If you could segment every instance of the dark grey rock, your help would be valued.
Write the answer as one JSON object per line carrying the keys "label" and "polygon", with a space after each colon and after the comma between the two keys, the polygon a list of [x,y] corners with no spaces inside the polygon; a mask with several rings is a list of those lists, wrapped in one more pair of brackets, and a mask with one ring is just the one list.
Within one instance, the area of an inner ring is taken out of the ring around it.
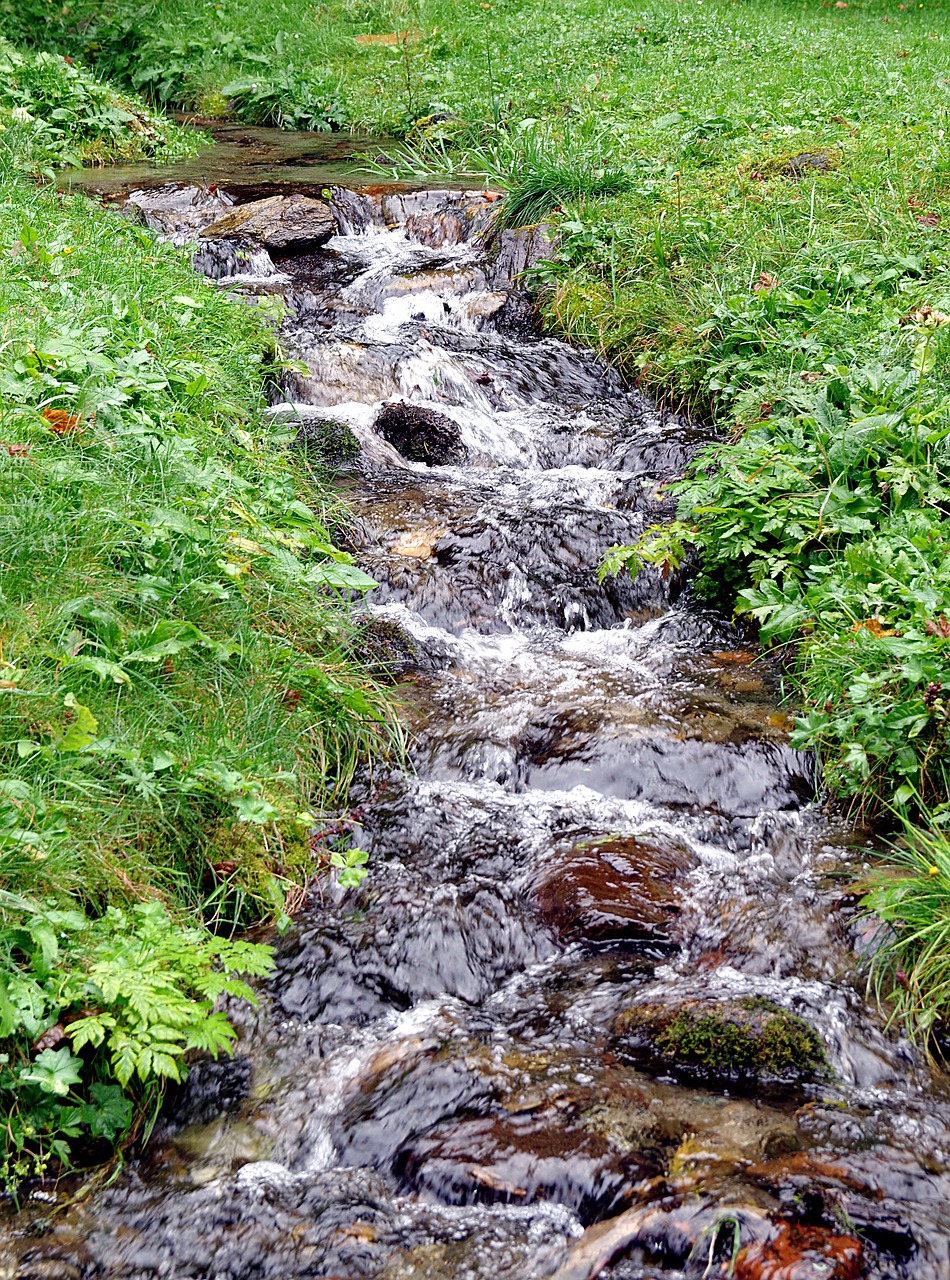
{"label": "dark grey rock", "polygon": [[375,431],[396,448],[403,457],[410,461],[420,462],[430,466],[449,465],[464,461],[468,453],[461,439],[460,428],[453,420],[432,410],[399,402],[383,406],[374,424]]}

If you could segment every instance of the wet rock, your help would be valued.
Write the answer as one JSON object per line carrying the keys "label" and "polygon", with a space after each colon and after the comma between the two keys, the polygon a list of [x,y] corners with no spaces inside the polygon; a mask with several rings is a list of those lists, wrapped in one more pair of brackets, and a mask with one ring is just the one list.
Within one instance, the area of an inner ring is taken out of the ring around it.
{"label": "wet rock", "polygon": [[360,445],[351,428],[342,422],[329,419],[320,421],[309,420],[302,423],[293,442],[294,448],[304,453],[309,460],[330,469],[337,469],[350,465],[360,454]]}
{"label": "wet rock", "polygon": [[240,1056],[199,1062],[190,1070],[184,1086],[175,1102],[172,1118],[177,1125],[198,1125],[207,1123],[220,1115],[237,1110],[248,1096],[252,1072],[252,1064],[248,1058]]}
{"label": "wet rock", "polygon": [[432,466],[450,465],[464,461],[466,453],[458,424],[446,416],[430,409],[399,402],[384,406],[375,420],[374,429],[408,460]]}
{"label": "wet rock", "polygon": [[655,1057],[659,1062],[687,1075],[722,1080],[788,1081],[813,1076],[826,1060],[819,1035],[802,1019],[762,998],[733,1000],[687,1000],[677,1004],[650,1003],[632,1007],[619,1014],[614,1028],[619,1045],[635,1057]]}
{"label": "wet rock", "polygon": [[220,191],[192,185],[168,184],[155,189],[133,191],[128,197],[126,209],[153,230],[180,243],[191,238],[220,218],[232,206],[232,199]]}
{"label": "wet rock", "polygon": [[604,841],[557,856],[544,872],[534,891],[542,917],[564,939],[599,943],[632,940],[671,941],[672,926],[680,909],[671,882],[690,864],[686,853],[662,850],[631,837]]}
{"label": "wet rock", "polygon": [[571,726],[567,715],[530,725],[522,744],[524,785],[545,790],[566,790],[578,786],[591,787],[602,794],[694,809],[707,809],[731,816],[752,815],[764,809],[796,809],[814,795],[814,767],[811,758],[780,743],[751,741],[711,742],[668,736],[658,727],[632,725],[625,733],[623,724],[605,722],[601,731],[593,731],[581,722]]}
{"label": "wet rock", "polygon": [[448,531],[442,526],[435,526],[428,529],[416,529],[402,534],[391,543],[389,549],[393,554],[412,559],[426,559],[432,556],[436,543]]}
{"label": "wet rock", "polygon": [[776,1225],[775,1231],[767,1240],[754,1242],[743,1247],[736,1256],[732,1273],[735,1280],[846,1280],[856,1280],[865,1273],[862,1265],[863,1249],[861,1242],[853,1236],[834,1232],[823,1228],[782,1222]]}
{"label": "wet rock", "polygon": [[636,1155],[621,1156],[600,1136],[570,1125],[548,1108],[536,1114],[480,1117],[449,1122],[410,1142],[397,1154],[393,1171],[417,1191],[424,1191],[446,1204],[501,1203],[527,1204],[540,1199],[555,1200],[589,1220],[621,1206],[636,1183],[658,1171],[645,1159]]}
{"label": "wet rock", "polygon": [[305,252],[324,243],[336,233],[337,225],[330,206],[322,201],[295,194],[287,196],[274,196],[239,206],[203,229],[201,233],[203,238],[249,240],[285,253]]}
{"label": "wet rock", "polygon": [[649,1252],[674,1261],[684,1261],[691,1255],[706,1221],[711,1217],[710,1211],[696,1204],[688,1206],[660,1207],[647,1206],[631,1208],[615,1217],[589,1227],[581,1239],[571,1245],[564,1262],[554,1275],[553,1280],[594,1280],[613,1259],[635,1245],[642,1246]]}
{"label": "wet rock", "polygon": [[83,1269],[78,1263],[57,1257],[26,1258],[15,1271],[15,1280],[81,1280]]}

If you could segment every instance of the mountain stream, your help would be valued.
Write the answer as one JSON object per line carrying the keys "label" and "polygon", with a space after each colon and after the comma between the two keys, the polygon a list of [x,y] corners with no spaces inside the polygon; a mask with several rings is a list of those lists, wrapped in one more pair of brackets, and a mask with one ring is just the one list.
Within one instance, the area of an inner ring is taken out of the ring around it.
{"label": "mountain stream", "polygon": [[[819,807],[812,759],[790,749],[772,670],[755,646],[697,600],[679,574],[597,580],[602,553],[671,513],[664,491],[708,433],[658,408],[590,355],[540,335],[518,275],[549,247],[537,232],[483,243],[492,201],[472,193],[332,189],[338,232],[322,249],[282,260],[217,241],[200,249],[195,264],[228,291],[285,298],[284,346],[308,371],[289,374],[271,412],[291,419],[303,450],[322,449],[331,422],[359,451],[340,465],[356,559],[379,583],[366,604],[398,659],[411,768],[374,770],[357,787],[355,839],[370,853],[370,876],[358,890],[322,884],[277,947],[278,968],[256,1012],[235,1011],[243,1034],[234,1060],[200,1064],[146,1151],[98,1198],[60,1213],[40,1238],[21,1225],[0,1247],[0,1276],[32,1280],[290,1280],[297,1277],[396,1280],[633,1280],[735,1276],[737,1280],[944,1280],[950,1276],[950,1101],[945,1087],[866,1003],[858,970],[863,931],[850,890],[872,854]],[[220,190],[169,186],[130,195],[138,216],[183,241],[222,210]],[[713,1043],[735,1045],[735,1063],[709,1055]]]}

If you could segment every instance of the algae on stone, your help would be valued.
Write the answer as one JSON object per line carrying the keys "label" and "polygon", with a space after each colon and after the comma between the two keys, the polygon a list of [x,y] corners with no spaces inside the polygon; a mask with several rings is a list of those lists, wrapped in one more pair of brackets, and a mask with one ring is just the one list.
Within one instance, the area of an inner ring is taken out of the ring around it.
{"label": "algae on stone", "polygon": [[712,1075],[734,1078],[781,1079],[814,1074],[826,1060],[819,1035],[801,1018],[764,999],[750,998],[731,1001],[690,1000],[678,1005],[651,1004],[635,1006],[619,1014],[615,1030],[619,1039],[638,1047],[647,1047],[669,1064]]}

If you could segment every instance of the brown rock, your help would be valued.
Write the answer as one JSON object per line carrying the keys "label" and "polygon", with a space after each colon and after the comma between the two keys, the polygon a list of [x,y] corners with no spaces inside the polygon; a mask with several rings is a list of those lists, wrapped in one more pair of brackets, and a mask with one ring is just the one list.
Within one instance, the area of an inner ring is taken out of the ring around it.
{"label": "brown rock", "polygon": [[767,1240],[754,1242],[742,1248],[737,1255],[733,1272],[734,1280],[817,1280],[857,1280],[863,1274],[861,1241],[852,1236],[834,1233],[823,1228],[786,1223],[778,1223],[774,1232]]}
{"label": "brown rock", "polygon": [[308,251],[326,242],[337,230],[336,222],[329,205],[322,201],[296,194],[287,196],[275,196],[235,207],[201,231],[202,238],[251,240],[273,249],[290,253]]}
{"label": "brown rock", "polygon": [[686,853],[659,849],[632,838],[619,838],[569,851],[547,867],[534,892],[543,918],[565,939],[601,942],[642,939],[668,941],[679,907],[672,882],[690,865]]}

